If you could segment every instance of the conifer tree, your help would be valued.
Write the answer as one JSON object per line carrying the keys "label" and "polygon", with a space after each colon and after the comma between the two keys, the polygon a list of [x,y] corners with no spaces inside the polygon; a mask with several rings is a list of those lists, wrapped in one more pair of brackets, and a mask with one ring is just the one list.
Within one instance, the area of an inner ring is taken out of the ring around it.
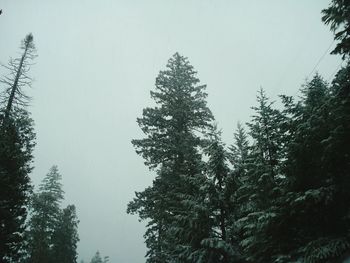
{"label": "conifer tree", "polygon": [[228,217],[228,224],[230,239],[233,248],[235,248],[239,257],[242,258],[243,254],[239,243],[243,238],[238,231],[237,220],[245,216],[250,209],[249,202],[250,191],[245,191],[249,189],[248,185],[248,163],[250,154],[249,151],[249,147],[248,136],[242,124],[238,123],[236,130],[234,133],[234,144],[229,147],[229,160],[233,168],[233,170],[228,182],[228,188],[227,192],[229,193],[231,204],[230,213]]}
{"label": "conifer tree", "polygon": [[34,194],[31,201],[31,215],[29,223],[28,241],[29,247],[28,246],[29,262],[39,263],[53,262],[52,254],[53,242],[53,238],[60,219],[61,214],[60,205],[63,199],[63,193],[61,181],[61,175],[59,174],[57,166],[52,166],[50,170],[43,180],[39,187],[39,192]]}
{"label": "conifer tree", "polygon": [[210,212],[211,223],[210,236],[202,241],[208,251],[210,262],[230,262],[237,258],[237,247],[234,247],[234,233],[233,233],[230,219],[233,217],[234,209],[232,199],[236,187],[236,183],[228,166],[229,155],[225,148],[225,146],[221,139],[221,131],[218,131],[215,125],[208,135],[208,144],[204,151],[208,158],[206,163],[208,180],[206,189],[209,201],[208,208]]}
{"label": "conifer tree", "polygon": [[128,206],[128,213],[138,213],[141,219],[149,219],[148,229],[145,235],[147,246],[149,250],[147,262],[166,262],[193,261],[195,256],[193,253],[201,248],[201,240],[208,235],[208,212],[201,206],[195,205],[203,202],[204,197],[199,194],[200,187],[205,181],[200,153],[197,148],[201,146],[201,138],[199,134],[207,129],[213,119],[212,115],[206,104],[205,85],[198,85],[199,81],[193,68],[185,58],[176,53],[169,61],[166,70],[160,72],[156,80],[156,90],[151,92],[151,97],[156,101],[156,106],[152,108],[146,108],[143,112],[143,117],[137,120],[140,127],[145,134],[146,138],[132,141],[137,151],[145,160],[145,164],[156,171],[157,175],[151,187],[140,193],[136,193],[136,198]]}
{"label": "conifer tree", "polygon": [[322,20],[325,24],[330,24],[330,28],[334,33],[334,39],[339,41],[336,47],[332,52],[334,54],[341,54],[345,58],[350,59],[350,49],[350,2],[346,0],[332,0],[330,6],[322,11],[323,15]]}
{"label": "conifer tree", "polygon": [[242,208],[239,214],[240,218],[236,221],[239,236],[241,237],[240,244],[246,260],[256,262],[265,262],[271,260],[271,256],[274,254],[273,250],[278,249],[275,245],[272,237],[269,232],[273,230],[273,224],[278,212],[273,204],[274,200],[280,191],[278,181],[280,174],[280,146],[281,134],[279,128],[279,124],[281,117],[280,112],[272,107],[272,104],[261,88],[257,96],[258,106],[254,107],[255,113],[252,118],[251,122],[247,124],[250,129],[250,134],[253,140],[252,146],[250,147],[248,160],[246,166],[246,173],[244,181],[237,190],[236,197],[239,201]]}
{"label": "conifer tree", "polygon": [[97,251],[94,256],[91,260],[90,263],[107,263],[109,261],[109,257],[107,256],[106,256],[102,259],[101,255],[99,251]]}
{"label": "conifer tree", "polygon": [[33,36],[29,33],[22,42],[21,48],[23,52],[21,57],[16,59],[11,59],[5,68],[9,70],[9,74],[1,79],[0,82],[4,88],[0,95],[0,262],[18,261],[21,253],[23,242],[23,237],[27,212],[26,206],[27,206],[31,188],[29,175],[32,170],[33,150],[35,143],[35,134],[33,128],[33,121],[25,108],[28,101],[28,97],[25,93],[24,88],[31,84],[30,79],[27,74],[30,68],[31,61],[35,56],[35,47],[33,41]]}
{"label": "conifer tree", "polygon": [[79,240],[77,231],[79,220],[77,219],[76,210],[74,205],[69,205],[61,211],[60,215],[54,230],[52,240],[52,262],[63,263],[77,263],[77,244]]}

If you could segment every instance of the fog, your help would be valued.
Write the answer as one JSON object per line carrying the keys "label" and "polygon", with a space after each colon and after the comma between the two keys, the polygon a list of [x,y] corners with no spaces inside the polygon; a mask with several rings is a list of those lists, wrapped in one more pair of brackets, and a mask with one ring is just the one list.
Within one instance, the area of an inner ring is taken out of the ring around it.
{"label": "fog", "polygon": [[168,59],[176,52],[187,57],[197,71],[202,84],[207,84],[208,103],[223,133],[224,142],[232,143],[234,129],[238,121],[245,122],[249,120],[256,93],[260,86],[276,101],[279,94],[298,95],[298,90],[308,77],[317,71],[329,81],[339,66],[340,57],[328,55],[332,47],[333,37],[328,27],[321,22],[321,10],[330,4],[325,0],[299,1],[275,1],[153,0],[149,1],[79,0],[74,1],[2,0],[0,4],[3,13],[0,17],[0,62],[6,63],[10,56],[14,57],[19,54],[19,43],[27,33],[32,32],[39,55],[30,73],[35,79],[32,90],[28,91],[33,99],[29,108],[35,123],[37,141],[32,182],[37,185],[53,164],[57,164],[62,175],[65,194],[65,204],[76,204],[79,221],[79,259],[89,260],[97,250],[110,257],[110,262],[140,263],[145,261],[146,248],[143,242],[144,223],[139,223],[137,216],[126,215],[126,207],[136,191],[141,191],[152,182],[154,175],[143,163],[143,159],[135,153],[130,141],[143,136],[136,122],[144,107],[152,104],[149,93],[154,87],[155,79],[159,71],[164,69]]}

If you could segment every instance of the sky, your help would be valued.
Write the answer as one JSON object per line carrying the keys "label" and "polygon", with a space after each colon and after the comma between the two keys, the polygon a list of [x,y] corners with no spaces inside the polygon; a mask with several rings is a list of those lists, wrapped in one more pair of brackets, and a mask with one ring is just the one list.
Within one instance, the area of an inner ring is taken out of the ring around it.
{"label": "sky", "polygon": [[[32,31],[38,55],[29,74],[35,79],[32,89],[27,92],[33,99],[29,108],[35,123],[37,143],[34,153],[34,169],[31,175],[34,184],[38,185],[53,164],[57,164],[63,179],[65,198],[64,205],[75,204],[80,222],[79,227],[80,242],[78,246],[79,258],[88,262],[98,249],[102,255],[109,255],[111,263],[145,263],[146,248],[143,241],[146,223],[138,222],[137,216],[125,214],[127,203],[132,200],[135,191],[141,191],[153,182],[154,174],[144,166],[142,158],[135,153],[130,140],[144,137],[136,122],[136,118],[141,116],[143,108],[152,105],[149,93],[154,87],[155,79],[160,70],[164,69],[169,58],[176,52],[187,57],[197,72],[202,84],[207,84],[208,104],[223,132],[223,139],[228,144],[232,143],[234,130],[238,122],[246,123],[252,114],[251,106],[255,105],[257,90],[262,86],[270,98],[278,102],[278,94],[297,95],[301,85],[317,71],[327,80],[331,80],[341,62],[340,57],[327,54],[335,46],[332,33],[321,21],[321,10],[329,5],[330,1],[322,0],[251,0],[123,0],[74,0],[49,1],[31,0],[0,0],[0,9],[4,10],[0,18],[0,63],[6,63],[10,57],[19,56],[19,44],[26,34]],[[0,74],[7,73],[1,68]]]}

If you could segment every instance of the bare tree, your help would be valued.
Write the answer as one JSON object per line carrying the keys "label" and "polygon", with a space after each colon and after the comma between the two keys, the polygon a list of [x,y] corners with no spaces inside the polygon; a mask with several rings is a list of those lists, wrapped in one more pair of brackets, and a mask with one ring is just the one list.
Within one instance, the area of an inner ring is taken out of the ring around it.
{"label": "bare tree", "polygon": [[20,47],[23,51],[22,55],[18,58],[10,58],[10,59],[7,65],[1,65],[9,70],[9,74],[1,78],[0,81],[5,87],[4,91],[0,94],[1,104],[6,106],[4,110],[4,116],[3,123],[6,123],[10,115],[14,105],[27,106],[30,99],[22,90],[26,87],[31,87],[32,80],[27,74],[30,69],[30,67],[33,63],[34,58],[37,56],[35,46],[33,40],[33,36],[30,32],[24,39]]}

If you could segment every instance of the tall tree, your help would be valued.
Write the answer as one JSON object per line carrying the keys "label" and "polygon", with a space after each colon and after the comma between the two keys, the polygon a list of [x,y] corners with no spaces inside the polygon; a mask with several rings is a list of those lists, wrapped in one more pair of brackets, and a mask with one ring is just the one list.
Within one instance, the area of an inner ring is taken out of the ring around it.
{"label": "tall tree", "polygon": [[208,159],[206,163],[206,173],[208,177],[207,184],[206,194],[209,200],[208,209],[210,213],[210,236],[202,241],[202,244],[208,248],[210,262],[231,262],[237,259],[237,247],[234,243],[235,238],[230,223],[235,211],[233,206],[232,199],[234,193],[236,189],[236,183],[230,170],[228,164],[229,155],[225,148],[225,144],[221,141],[221,131],[218,131],[215,125],[208,135],[208,143],[204,151]]}
{"label": "tall tree", "polygon": [[202,171],[202,165],[201,156],[198,150],[201,144],[200,133],[208,128],[213,117],[206,104],[205,85],[198,85],[199,81],[193,68],[185,58],[176,53],[169,61],[166,70],[160,72],[157,78],[155,91],[151,91],[151,96],[156,103],[156,107],[144,109],[142,118],[137,120],[140,127],[145,134],[147,138],[132,141],[138,154],[144,157],[146,165],[157,171],[157,176],[151,187],[140,193],[136,193],[136,198],[128,206],[128,213],[139,213],[141,219],[149,219],[148,229],[145,235],[147,245],[149,249],[147,262],[163,262],[181,260],[190,260],[192,253],[201,247],[200,241],[208,234],[207,219],[208,215],[197,206],[198,210],[194,209],[193,202],[202,202],[199,192],[200,186],[205,180]]}
{"label": "tall tree", "polygon": [[247,134],[242,124],[238,122],[236,130],[234,133],[234,143],[229,148],[229,160],[233,168],[231,175],[228,182],[228,191],[230,198],[230,212],[228,216],[228,227],[230,239],[230,242],[234,248],[236,248],[238,256],[242,259],[243,253],[239,243],[244,237],[239,233],[237,225],[237,220],[245,216],[250,209],[250,205],[248,201],[252,192],[248,191],[249,187],[244,187],[249,185],[248,168],[250,154],[249,149],[250,147]]}
{"label": "tall tree", "polygon": [[23,51],[22,56],[17,59],[11,59],[6,67],[9,71],[9,75],[2,78],[0,82],[5,87],[0,97],[0,200],[0,261],[5,262],[14,261],[18,260],[23,242],[24,225],[27,213],[26,207],[28,203],[29,196],[31,189],[29,174],[32,171],[33,149],[35,145],[35,134],[33,128],[33,121],[28,113],[23,106],[26,104],[28,98],[22,88],[30,84],[29,78],[27,74],[29,70],[31,62],[35,55],[35,48],[33,42],[33,37],[30,33],[23,41],[21,47]]}
{"label": "tall tree", "polygon": [[238,220],[236,222],[239,237],[241,237],[240,244],[246,260],[254,262],[267,262],[271,260],[271,256],[278,247],[274,241],[270,233],[277,214],[274,204],[274,200],[278,194],[280,189],[278,182],[280,175],[280,147],[281,134],[279,128],[279,124],[281,117],[280,112],[272,107],[272,103],[266,95],[264,90],[260,89],[257,98],[258,106],[252,108],[255,112],[250,123],[246,124],[251,128],[249,132],[253,140],[249,150],[249,156],[245,167],[247,170],[243,172],[244,178],[243,182],[237,190],[236,198],[239,200],[241,207]]}
{"label": "tall tree", "polygon": [[63,199],[63,193],[61,181],[61,175],[59,174],[57,166],[52,166],[49,172],[45,177],[39,187],[39,192],[34,194],[31,201],[31,217],[28,224],[29,226],[28,238],[29,246],[28,250],[29,256],[29,262],[36,263],[52,262],[53,237],[56,229],[59,224],[61,214],[60,205]]}
{"label": "tall tree", "polygon": [[2,103],[6,103],[6,106],[4,110],[3,122],[6,123],[10,116],[12,110],[13,112],[14,105],[19,105],[24,106],[28,104],[29,97],[25,93],[23,90],[24,87],[31,86],[31,78],[27,74],[29,71],[33,60],[36,56],[36,51],[35,46],[33,40],[33,36],[30,32],[25,38],[22,42],[20,49],[24,50],[20,58],[10,59],[8,65],[4,65],[5,68],[9,70],[10,74],[2,78],[0,82],[6,86],[5,90],[2,94]]}
{"label": "tall tree", "polygon": [[52,262],[63,263],[77,263],[77,244],[79,240],[77,229],[78,227],[79,220],[77,219],[76,210],[74,205],[69,205],[62,210],[59,216],[59,219],[55,227],[52,239]]}

